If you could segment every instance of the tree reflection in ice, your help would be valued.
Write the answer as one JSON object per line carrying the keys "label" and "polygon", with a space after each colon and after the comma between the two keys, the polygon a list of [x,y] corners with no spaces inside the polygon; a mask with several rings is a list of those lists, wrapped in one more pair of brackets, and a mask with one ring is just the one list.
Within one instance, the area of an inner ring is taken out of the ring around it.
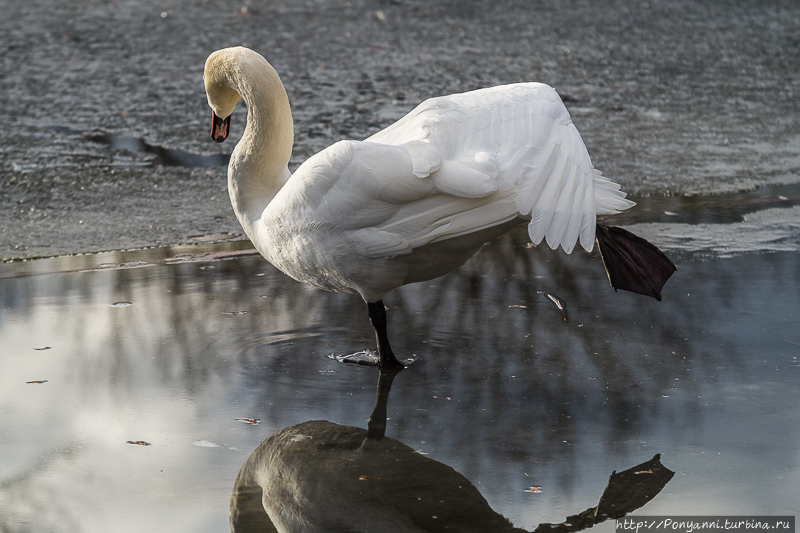
{"label": "tree reflection in ice", "polygon": [[[759,461],[776,461],[798,447],[786,424],[797,420],[796,347],[799,256],[792,253],[750,254],[720,261],[678,256],[679,270],[660,303],[610,290],[598,259],[582,252],[567,256],[526,247],[525,232],[514,232],[492,243],[457,272],[432,282],[404,287],[390,296],[390,327],[395,351],[421,358],[396,384],[389,410],[390,436],[453,467],[477,486],[492,508],[529,529],[542,520],[557,521],[570,512],[560,495],[584,501],[589,487],[608,474],[592,464],[630,465],[663,450],[668,461],[695,462],[680,480],[707,491],[711,485],[727,487],[715,509],[724,510],[741,501],[777,512],[794,508],[785,503],[798,471],[794,463],[778,478],[758,472]],[[101,521],[96,508],[115,514],[132,513],[131,498],[149,510],[161,506],[151,485],[167,486],[172,495],[211,477],[221,491],[243,462],[237,455],[253,449],[270,433],[308,420],[323,419],[353,427],[363,426],[373,376],[366,369],[339,365],[324,356],[372,346],[375,339],[358,297],[324,293],[289,280],[255,254],[213,259],[201,253],[246,250],[246,242],[223,245],[134,251],[41,260],[0,266],[0,455],[6,460],[0,483],[0,517],[23,524],[66,523]],[[569,321],[538,292],[552,292],[568,302]],[[216,507],[184,500],[170,503],[200,516]],[[155,512],[139,512],[134,518],[140,529],[152,529]],[[714,462],[727,457],[719,451],[738,457],[736,472]],[[653,503],[680,501],[686,506],[699,499],[670,494]],[[200,440],[220,444],[218,448],[197,448],[191,444]],[[542,495],[522,492],[532,484],[545,486]],[[239,417],[261,419],[257,427],[234,421]],[[127,440],[151,442],[148,448],[126,445]]]}

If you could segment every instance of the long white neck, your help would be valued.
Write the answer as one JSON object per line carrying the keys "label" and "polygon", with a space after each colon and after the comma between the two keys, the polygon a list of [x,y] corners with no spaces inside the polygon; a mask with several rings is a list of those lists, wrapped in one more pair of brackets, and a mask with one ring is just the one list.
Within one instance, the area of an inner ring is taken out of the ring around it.
{"label": "long white neck", "polygon": [[228,63],[227,79],[229,86],[241,96],[248,109],[247,124],[242,137],[233,152],[228,171],[229,193],[234,210],[245,231],[252,240],[256,238],[254,224],[259,220],[264,209],[290,177],[288,166],[293,143],[293,125],[289,101],[283,85],[276,71],[259,55],[249,50],[237,48],[234,61]]}

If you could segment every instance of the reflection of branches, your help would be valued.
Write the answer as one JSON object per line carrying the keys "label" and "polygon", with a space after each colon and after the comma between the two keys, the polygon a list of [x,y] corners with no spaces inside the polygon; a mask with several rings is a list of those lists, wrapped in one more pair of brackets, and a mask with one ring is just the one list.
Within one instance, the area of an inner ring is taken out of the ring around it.
{"label": "reflection of branches", "polygon": [[[618,453],[644,428],[660,425],[667,431],[692,427],[699,383],[714,383],[722,353],[712,348],[720,343],[705,325],[725,322],[730,309],[757,308],[763,293],[798,290],[792,282],[799,260],[782,255],[748,256],[730,260],[682,265],[662,303],[632,295],[612,293],[597,257],[580,252],[568,256],[545,249],[528,249],[523,228],[490,243],[462,269],[440,279],[399,289],[388,298],[390,334],[397,353],[417,353],[421,359],[398,387],[391,432],[399,436],[424,433],[429,447],[466,454],[457,460],[472,461],[478,448],[509,459],[508,464],[541,464],[576,453],[574,446],[583,442],[614,443]],[[92,268],[96,263],[140,259],[154,263],[146,267],[4,279],[0,285],[1,317],[31,317],[47,304],[54,333],[67,339],[75,353],[74,375],[84,384],[110,382],[113,389],[131,390],[140,379],[164,383],[179,394],[198,395],[217,379],[242,381],[241,394],[266,423],[281,427],[301,412],[322,413],[335,420],[352,420],[352,403],[339,401],[337,394],[353,383],[318,373],[338,367],[322,355],[373,346],[374,338],[362,301],[356,296],[324,293],[289,280],[257,256],[198,263],[163,264],[176,250],[160,249],[62,259],[73,270]],[[567,324],[538,291],[552,291],[568,302],[571,317]],[[770,270],[755,288],[735,281],[742,271]],[[725,366],[744,365],[742,355],[733,342],[725,348]],[[437,431],[446,420],[470,420],[455,431]],[[132,301],[132,308],[110,308],[110,302]],[[699,304],[678,294],[681,283]],[[702,283],[691,278],[702,267]],[[513,436],[496,429],[514,427]],[[364,369],[342,369],[338,372],[358,373]],[[230,243],[227,248],[240,249],[243,243]]]}
{"label": "reflection of branches", "polygon": [[29,531],[32,525],[38,530],[44,529],[70,531],[79,531],[79,524],[59,494],[62,489],[47,482],[51,479],[53,463],[75,459],[77,445],[72,443],[46,453],[26,471],[0,481],[0,532]]}
{"label": "reflection of branches", "polygon": [[[427,344],[426,364],[419,370],[458,397],[468,412],[491,411],[493,420],[504,417],[510,400],[535,412],[538,425],[552,426],[550,442],[533,442],[534,449],[548,449],[564,440],[575,441],[575,435],[564,422],[568,419],[578,421],[588,415],[604,420],[612,430],[624,431],[637,426],[649,412],[652,396],[665,393],[674,378],[687,375],[682,360],[665,356],[682,344],[671,322],[656,326],[662,340],[654,344],[650,329],[659,316],[654,315],[644,328],[629,325],[644,320],[630,317],[642,313],[641,302],[613,294],[608,288],[598,259],[584,255],[569,257],[543,250],[526,250],[522,230],[489,245],[461,271],[423,288],[408,287],[398,292],[398,304],[391,306],[395,322],[413,324],[417,338],[436,339],[445,336],[447,342]],[[573,319],[567,326],[537,291],[554,289],[571,304]],[[612,316],[601,316],[602,304],[613,298],[629,308],[614,307]],[[414,314],[415,300],[431,302],[422,315]],[[637,353],[636,346],[654,346],[659,352],[650,354]],[[477,426],[475,430],[490,433],[492,424]],[[527,305],[527,310],[508,308],[511,303]],[[660,357],[660,363],[650,366],[650,358]],[[459,295],[473,289],[469,300]],[[681,355],[691,359],[692,353],[685,349]],[[398,351],[406,348],[396,341]],[[469,364],[478,358],[482,364]],[[429,296],[434,290],[440,297]]]}

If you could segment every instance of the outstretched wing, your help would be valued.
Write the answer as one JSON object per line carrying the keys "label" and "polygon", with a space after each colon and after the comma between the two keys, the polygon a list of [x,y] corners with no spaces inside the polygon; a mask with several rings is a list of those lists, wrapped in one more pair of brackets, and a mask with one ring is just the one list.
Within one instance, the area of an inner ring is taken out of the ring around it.
{"label": "outstretched wing", "polygon": [[549,86],[537,83],[522,83],[491,88],[427,100],[397,122],[366,140],[370,142],[403,147],[411,154],[414,175],[420,178],[433,178],[441,191],[463,196],[489,194],[506,186],[512,188],[516,215],[530,219],[529,232],[532,241],[538,245],[544,238],[552,249],[560,246],[570,254],[579,238],[584,249],[591,250],[594,243],[596,215],[615,213],[633,205],[619,189],[618,185],[605,178],[593,167],[585,146],[567,111],[556,92]]}
{"label": "outstretched wing", "polygon": [[552,249],[561,246],[569,254],[579,240],[587,251],[593,248],[597,214],[613,213],[633,205],[618,188],[593,168],[586,148],[556,92],[545,84],[527,83],[492,88],[427,100],[399,121],[362,142],[342,140],[304,162],[270,205],[272,217],[282,205],[286,219],[312,221],[316,224],[337,228],[347,235],[348,244],[357,254],[368,257],[385,257],[404,254],[427,244],[481,232],[514,220],[529,220],[529,234],[536,245],[545,239]]}

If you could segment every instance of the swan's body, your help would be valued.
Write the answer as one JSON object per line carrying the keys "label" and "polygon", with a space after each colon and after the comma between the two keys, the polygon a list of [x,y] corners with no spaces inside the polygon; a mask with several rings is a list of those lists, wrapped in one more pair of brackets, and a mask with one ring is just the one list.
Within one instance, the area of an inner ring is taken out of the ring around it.
{"label": "swan's body", "polygon": [[376,439],[370,437],[367,430],[317,420],[301,423],[281,430],[263,442],[244,463],[236,479],[230,501],[231,532],[315,533],[320,532],[368,532],[419,533],[437,531],[512,533],[525,533],[495,511],[472,483],[453,468],[429,458],[400,441],[387,437]]}
{"label": "swan's body", "polygon": [[[545,240],[552,249],[560,246],[569,254],[578,242],[590,252],[596,239],[596,215],[616,213],[633,205],[616,185],[594,169],[585,146],[564,105],[551,87],[536,82],[508,85],[427,100],[397,122],[363,141],[341,141],[313,156],[291,174],[287,167],[293,140],[292,121],[288,98],[277,74],[262,56],[243,47],[217,51],[207,59],[204,77],[209,103],[215,113],[212,137],[221,142],[227,135],[227,121],[240,96],[248,104],[248,125],[232,155],[228,175],[232,206],[248,237],[267,260],[294,279],[329,291],[359,293],[370,306],[372,322],[386,320],[373,315],[386,313],[380,303],[383,294],[404,284],[434,279],[462,265],[486,242],[527,221],[530,236],[535,245]],[[657,297],[667,277],[648,285],[649,294]]]}

